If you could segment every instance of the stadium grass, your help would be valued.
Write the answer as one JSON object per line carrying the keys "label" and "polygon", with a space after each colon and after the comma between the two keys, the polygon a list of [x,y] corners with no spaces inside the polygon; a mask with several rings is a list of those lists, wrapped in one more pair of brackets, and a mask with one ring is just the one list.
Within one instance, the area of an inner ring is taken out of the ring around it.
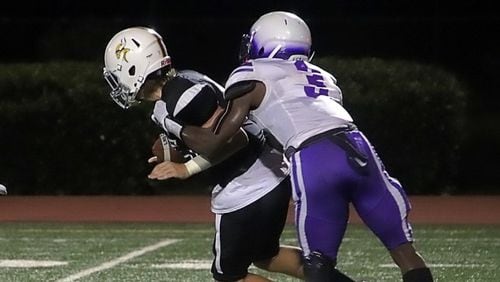
{"label": "stadium grass", "polygon": [[[126,223],[96,224],[30,223],[0,223],[0,281],[55,281],[79,274],[78,281],[212,281],[209,269],[212,257],[211,250],[213,231],[212,225],[202,224],[191,225],[187,224],[142,223],[136,224]],[[414,230],[417,240],[415,244],[431,266],[437,281],[500,281],[500,226],[426,225],[415,225]],[[398,268],[393,265],[389,255],[371,233],[363,225],[349,225],[348,229],[339,254],[339,268],[356,279],[363,279],[367,281],[401,281]],[[29,267],[25,265],[14,267],[8,267],[4,264],[12,260],[55,261],[67,264],[48,267]],[[126,255],[166,239],[177,239],[178,241],[133,257]],[[287,226],[282,238],[283,244],[296,245],[297,243],[293,226]],[[299,281],[280,274],[270,274],[252,267],[251,271],[264,275],[276,281]],[[115,260],[123,255],[127,258],[120,262]],[[95,268],[89,273],[81,272]],[[96,266],[105,266],[96,270]]]}

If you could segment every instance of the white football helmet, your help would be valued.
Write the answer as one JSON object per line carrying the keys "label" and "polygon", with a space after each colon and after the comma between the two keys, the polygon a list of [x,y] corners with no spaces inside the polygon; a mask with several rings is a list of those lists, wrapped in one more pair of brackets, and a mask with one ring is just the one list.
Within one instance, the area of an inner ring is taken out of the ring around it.
{"label": "white football helmet", "polygon": [[279,58],[287,60],[303,59],[308,60],[311,53],[311,46],[312,42],[311,35],[309,28],[305,22],[295,14],[287,12],[277,11],[268,13],[260,17],[252,26],[249,33],[243,36],[240,52],[240,61],[243,62],[250,59],[263,58]]}
{"label": "white football helmet", "polygon": [[110,95],[115,102],[120,106],[125,109],[140,102],[136,98],[137,93],[149,75],[161,75],[163,70],[171,68],[171,60],[161,36],[157,32],[152,29],[144,27],[133,27],[118,32],[109,42],[105,50],[104,59],[105,66],[103,70],[103,74],[104,78],[112,88]]}

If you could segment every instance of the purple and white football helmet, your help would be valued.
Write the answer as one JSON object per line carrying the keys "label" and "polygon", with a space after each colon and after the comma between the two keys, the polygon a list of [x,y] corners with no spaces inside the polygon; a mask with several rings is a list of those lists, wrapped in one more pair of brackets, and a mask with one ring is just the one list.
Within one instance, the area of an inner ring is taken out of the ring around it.
{"label": "purple and white football helmet", "polygon": [[299,59],[308,60],[311,55],[311,45],[312,43],[310,30],[306,23],[298,16],[289,12],[278,11],[268,13],[260,17],[252,26],[249,34],[243,35],[239,58],[242,63],[250,59],[265,58],[280,58],[286,60],[294,60]]}

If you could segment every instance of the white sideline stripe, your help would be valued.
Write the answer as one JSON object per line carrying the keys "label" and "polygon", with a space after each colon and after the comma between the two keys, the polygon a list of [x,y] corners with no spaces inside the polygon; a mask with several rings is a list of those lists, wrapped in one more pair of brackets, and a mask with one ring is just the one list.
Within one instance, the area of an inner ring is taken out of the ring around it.
{"label": "white sideline stripe", "polygon": [[[462,268],[460,267],[472,268],[489,267],[492,265],[482,264],[427,264],[428,267],[433,268]],[[395,264],[391,264],[380,264],[379,267],[386,268],[397,268],[399,267]]]}
{"label": "white sideline stripe", "polygon": [[181,240],[171,239],[167,239],[157,243],[129,253],[115,259],[105,262],[98,266],[84,270],[64,278],[58,280],[55,282],[69,282],[77,280],[94,273],[102,271],[113,267],[119,264],[129,260],[143,255],[147,253],[177,242]]}
{"label": "white sideline stripe", "polygon": [[0,260],[0,267],[11,268],[30,268],[47,267],[60,266],[69,264],[67,262],[59,261],[34,260]]}

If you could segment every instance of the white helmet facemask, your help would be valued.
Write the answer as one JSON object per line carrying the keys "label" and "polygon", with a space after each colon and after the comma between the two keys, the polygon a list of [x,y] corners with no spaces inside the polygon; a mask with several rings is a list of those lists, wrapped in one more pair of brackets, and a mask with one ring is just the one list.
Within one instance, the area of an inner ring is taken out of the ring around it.
{"label": "white helmet facemask", "polygon": [[105,66],[103,70],[104,79],[108,82],[112,90],[110,94],[111,98],[121,107],[126,109],[140,102],[136,98],[137,94],[149,75],[155,73],[162,73],[162,71],[171,67],[171,60],[161,36],[152,29],[143,27],[133,27],[121,31],[114,36],[109,42],[106,48],[104,56]]}
{"label": "white helmet facemask", "polygon": [[240,61],[243,62],[250,59],[265,58],[278,58],[288,60],[294,60],[298,59],[307,60],[311,57],[311,46],[312,42],[309,28],[305,22],[295,14],[287,12],[278,11],[268,13],[260,17],[252,26],[249,34],[245,34],[242,39],[240,50]]}

